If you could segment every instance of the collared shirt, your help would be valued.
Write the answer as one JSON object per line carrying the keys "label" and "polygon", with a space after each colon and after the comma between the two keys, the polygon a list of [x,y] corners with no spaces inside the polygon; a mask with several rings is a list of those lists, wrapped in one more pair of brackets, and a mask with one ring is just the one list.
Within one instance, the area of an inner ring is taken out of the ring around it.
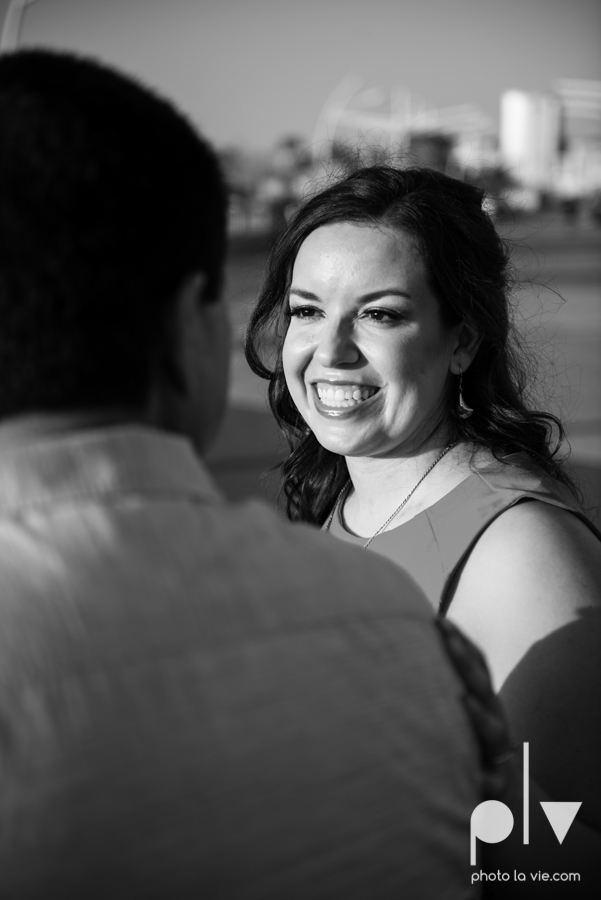
{"label": "collared shirt", "polygon": [[2,897],[213,897],[299,900],[470,896],[469,817],[480,799],[477,749],[459,699],[461,688],[444,656],[425,601],[411,580],[393,566],[304,527],[287,525],[264,503],[225,504],[186,442],[143,427],[119,427],[49,437],[0,454],[0,873]]}

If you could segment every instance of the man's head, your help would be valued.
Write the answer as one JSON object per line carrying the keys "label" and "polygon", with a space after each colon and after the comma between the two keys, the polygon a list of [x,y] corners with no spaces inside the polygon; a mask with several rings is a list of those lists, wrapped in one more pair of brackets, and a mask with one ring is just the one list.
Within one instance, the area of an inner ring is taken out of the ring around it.
{"label": "man's head", "polygon": [[[70,55],[28,50],[0,58],[0,419],[29,413],[99,409],[153,410],[155,421],[178,430],[199,430],[198,425],[179,421],[191,418],[191,394],[208,398],[209,417],[217,415],[214,393],[224,393],[224,360],[196,360],[196,352],[216,353],[227,346],[219,297],[225,252],[226,192],[215,154],[174,107],[129,79],[94,62]],[[207,340],[195,334],[197,314],[210,325]],[[216,384],[198,384],[206,376],[216,380]],[[204,436],[192,434],[202,446]]]}

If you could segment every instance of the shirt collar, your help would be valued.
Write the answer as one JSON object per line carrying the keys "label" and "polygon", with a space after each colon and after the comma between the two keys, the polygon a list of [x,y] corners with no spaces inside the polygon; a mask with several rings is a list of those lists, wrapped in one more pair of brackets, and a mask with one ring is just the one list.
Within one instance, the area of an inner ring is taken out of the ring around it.
{"label": "shirt collar", "polygon": [[221,498],[207,470],[195,454],[189,441],[151,428],[125,425],[53,435],[37,440],[29,440],[0,454],[0,511],[4,514],[23,512],[27,508],[85,499],[107,499],[111,496],[127,494],[194,496],[204,502],[220,502]]}

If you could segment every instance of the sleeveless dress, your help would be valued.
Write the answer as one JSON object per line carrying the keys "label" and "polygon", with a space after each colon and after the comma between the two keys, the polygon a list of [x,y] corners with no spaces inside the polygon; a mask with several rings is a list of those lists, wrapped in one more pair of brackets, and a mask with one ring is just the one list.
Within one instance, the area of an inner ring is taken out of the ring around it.
{"label": "sleeveless dress", "polygon": [[[601,533],[588,519],[565,486],[541,473],[513,465],[499,463],[474,472],[441,499],[406,522],[375,537],[369,549],[391,560],[405,569],[425,593],[433,608],[445,614],[449,605],[447,592],[455,574],[485,529],[505,510],[524,500],[538,500],[572,512],[577,516],[601,539]],[[329,530],[333,536],[363,548],[366,538],[357,536],[347,530],[342,523],[340,504],[334,514]]]}

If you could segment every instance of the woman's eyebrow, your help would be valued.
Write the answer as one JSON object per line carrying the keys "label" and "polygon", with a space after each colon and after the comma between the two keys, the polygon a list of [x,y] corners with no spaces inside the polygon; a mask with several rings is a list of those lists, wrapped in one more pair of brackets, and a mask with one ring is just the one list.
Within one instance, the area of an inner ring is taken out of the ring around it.
{"label": "woman's eyebrow", "polygon": [[399,296],[403,298],[411,300],[411,296],[408,292],[398,288],[389,288],[364,295],[359,299],[363,302],[380,299],[387,296]]}
{"label": "woman's eyebrow", "polygon": [[306,291],[294,287],[290,287],[289,294],[293,294],[298,296],[304,299],[318,301],[320,298],[312,292]]}
{"label": "woman's eyebrow", "polygon": [[[358,298],[360,302],[368,302],[380,299],[387,296],[399,296],[403,298],[411,300],[412,298],[408,292],[398,288],[388,288],[382,290],[365,294]],[[319,301],[320,299],[316,294],[295,287],[291,287],[289,293],[300,297],[309,300]]]}

